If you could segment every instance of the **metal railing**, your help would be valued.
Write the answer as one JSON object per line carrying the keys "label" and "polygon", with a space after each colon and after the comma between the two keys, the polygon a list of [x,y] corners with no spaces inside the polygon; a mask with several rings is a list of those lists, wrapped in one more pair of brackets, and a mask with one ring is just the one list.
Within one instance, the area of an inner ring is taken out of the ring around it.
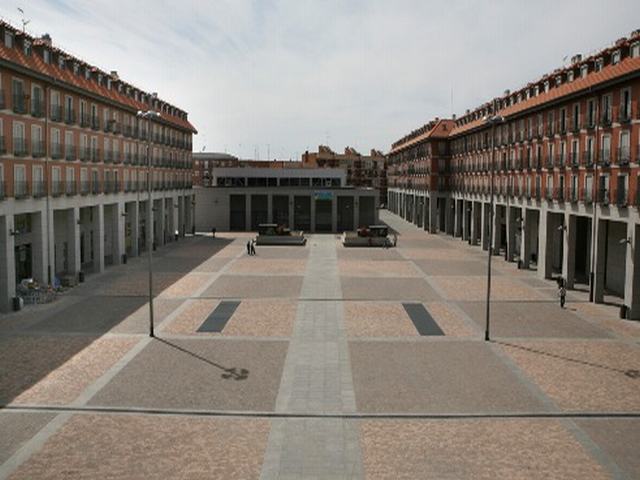
{"label": "metal railing", "polygon": [[28,155],[28,148],[27,143],[25,138],[13,137],[12,145],[13,147],[13,152],[14,156],[24,157]]}
{"label": "metal railing", "polygon": [[51,121],[59,122],[62,121],[63,117],[63,109],[61,105],[51,105],[50,108],[50,112],[49,117]]}
{"label": "metal railing", "polygon": [[31,182],[31,193],[34,198],[40,198],[46,196],[46,189],[45,182],[41,180],[36,180]]}
{"label": "metal railing", "polygon": [[52,143],[51,146],[51,158],[54,159],[58,159],[62,158],[62,145],[59,143]]}
{"label": "metal railing", "polygon": [[13,96],[12,108],[14,113],[19,114],[27,114],[27,102],[24,93],[14,93]]}
{"label": "metal railing", "polygon": [[75,146],[66,144],[68,145],[65,145],[65,159],[68,161],[74,161],[76,158],[76,150]]}
{"label": "metal railing", "polygon": [[31,154],[33,158],[40,158],[45,156],[45,148],[44,141],[40,140],[32,140],[31,145]]}
{"label": "metal railing", "polygon": [[28,184],[26,181],[22,181],[18,180],[19,181],[14,181],[13,192],[14,196],[16,199],[20,199],[27,198],[29,195],[29,191]]}

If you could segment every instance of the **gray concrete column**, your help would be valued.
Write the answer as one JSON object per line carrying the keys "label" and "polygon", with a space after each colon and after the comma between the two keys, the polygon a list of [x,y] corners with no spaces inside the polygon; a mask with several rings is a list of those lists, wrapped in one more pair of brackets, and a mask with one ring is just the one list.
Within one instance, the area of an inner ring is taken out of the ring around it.
{"label": "gray concrete column", "polygon": [[77,275],[81,269],[80,246],[80,210],[78,206],[67,210],[66,224],[67,230],[66,235],[68,247],[68,269],[67,273],[73,274],[77,281]]}
{"label": "gray concrete column", "polygon": [[310,213],[311,223],[310,227],[312,228],[310,230],[313,234],[316,230],[316,203],[314,195],[313,196],[313,192],[310,197]]}
{"label": "gray concrete column", "polygon": [[471,208],[470,212],[471,216],[470,227],[470,245],[478,245],[478,226],[479,222],[477,221],[478,213],[479,203],[471,200]]}
{"label": "gray concrete column", "polygon": [[502,223],[503,209],[504,207],[495,205],[495,212],[493,218],[493,226],[492,251],[494,255],[500,255],[500,247],[502,243]]}
{"label": "gray concrete column", "polygon": [[507,237],[506,248],[506,261],[513,262],[515,257],[516,251],[516,240],[517,224],[516,217],[517,211],[520,207],[507,207],[506,218],[506,233]]}
{"label": "gray concrete column", "polygon": [[429,233],[437,233],[438,229],[437,197],[433,196],[434,197],[430,197],[429,206]]}
{"label": "gray concrete column", "polygon": [[118,202],[113,210],[113,227],[112,231],[114,236],[112,244],[113,252],[112,251],[114,265],[122,264],[122,257],[125,252],[125,222],[126,220],[124,215],[125,211],[125,204],[122,202]]}
{"label": "gray concrete column", "polygon": [[10,232],[14,231],[14,216],[10,214],[0,217],[0,312],[9,312],[12,308],[12,299],[15,295],[16,291],[15,274],[15,236]]}
{"label": "gray concrete column", "polygon": [[267,223],[273,223],[273,198],[272,194],[267,193]]}
{"label": "gray concrete column", "polygon": [[530,238],[531,232],[531,221],[532,223],[531,213],[529,213],[528,209],[524,208],[522,210],[521,240],[520,255],[521,268],[528,269],[530,265],[531,255],[531,242]]}
{"label": "gray concrete column", "polygon": [[145,220],[146,236],[146,247],[147,251],[152,250],[155,243],[155,236],[154,221],[155,211],[153,199],[151,202],[147,201],[146,204],[146,216]]}
{"label": "gray concrete column", "polygon": [[576,216],[569,213],[565,213],[564,218],[563,245],[562,277],[565,279],[566,284],[566,288],[573,288],[575,281],[575,268],[576,246],[576,227],[577,221]]}
{"label": "gray concrete column", "polygon": [[38,282],[42,284],[48,284],[49,270],[54,268],[52,264],[49,268],[49,248],[53,249],[53,243],[49,244],[48,226],[53,230],[53,218],[47,225],[47,212],[45,210],[32,214],[32,233],[33,237],[32,252],[32,270],[33,278]]}
{"label": "gray concrete column", "polygon": [[245,206],[246,209],[245,214],[246,231],[252,231],[252,220],[251,209],[252,207],[251,194],[246,194],[245,197],[246,197]]}
{"label": "gray concrete column", "polygon": [[354,209],[353,207],[354,213],[354,227],[355,229],[359,228],[359,197],[358,195],[354,195]]}
{"label": "gray concrete column", "polygon": [[448,197],[446,200],[446,208],[445,227],[446,233],[452,236],[455,236],[455,213],[456,203],[454,198]]}
{"label": "gray concrete column", "polygon": [[288,216],[289,226],[290,230],[294,231],[294,195],[290,194],[288,198]]}
{"label": "gray concrete column", "polygon": [[103,272],[105,267],[104,256],[105,253],[104,248],[105,241],[104,214],[104,204],[100,204],[93,207],[93,250],[94,254],[93,265],[93,273],[99,273]]}
{"label": "gray concrete column", "polygon": [[537,271],[538,277],[543,279],[552,277],[553,228],[554,228],[553,221],[549,218],[549,214],[545,209],[541,209],[540,212],[538,230],[538,257]]}
{"label": "gray concrete column", "polygon": [[131,246],[130,255],[134,257],[139,255],[139,247],[138,249],[139,242],[139,205],[138,201],[134,201],[129,204],[130,206],[127,218],[131,232],[130,237]]}
{"label": "gray concrete column", "polygon": [[469,202],[463,199],[462,204],[462,241],[468,241],[470,237],[469,219],[471,211],[471,206]]}
{"label": "gray concrete column", "polygon": [[179,194],[178,199],[178,227],[180,237],[185,237],[186,230],[184,210],[185,206],[184,196]]}
{"label": "gray concrete column", "polygon": [[156,204],[157,224],[157,246],[160,247],[165,244],[165,215],[166,211],[165,206],[165,198],[160,198]]}
{"label": "gray concrete column", "polygon": [[596,256],[594,268],[594,301],[600,303],[604,301],[605,271],[606,261],[606,256],[607,230],[605,224],[606,220],[598,220],[597,224],[596,239]]}
{"label": "gray concrete column", "polygon": [[627,237],[625,269],[625,281],[624,304],[628,307],[627,318],[636,320],[640,319],[640,250],[637,243],[640,238],[638,231],[638,226],[633,222],[627,222]]}
{"label": "gray concrete column", "polygon": [[[332,227],[332,232],[337,232],[338,229],[337,226],[338,207],[337,198],[334,194],[332,197],[331,212],[332,218],[331,223]],[[378,211],[376,208],[376,215]]]}

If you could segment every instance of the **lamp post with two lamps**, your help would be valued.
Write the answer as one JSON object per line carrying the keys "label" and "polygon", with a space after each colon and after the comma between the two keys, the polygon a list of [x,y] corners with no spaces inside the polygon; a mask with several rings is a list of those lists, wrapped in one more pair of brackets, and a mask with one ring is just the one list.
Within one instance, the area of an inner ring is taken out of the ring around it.
{"label": "lamp post with two lamps", "polygon": [[[149,217],[147,220],[151,226],[151,234],[147,239],[149,286],[149,336],[154,338],[154,323],[153,300],[152,260],[153,240],[154,233],[153,230],[153,208],[151,174],[150,136],[147,136],[146,147],[147,173],[147,187],[149,211]],[[153,119],[158,119],[162,116],[158,112],[151,110],[145,112],[138,111],[137,118],[150,121]]]}
{"label": "lamp post with two lamps", "polygon": [[489,220],[489,240],[488,253],[487,276],[487,288],[486,311],[485,336],[485,341],[490,341],[490,305],[491,283],[491,263],[493,251],[492,245],[493,237],[493,224],[495,195],[494,194],[495,160],[495,126],[504,123],[504,117],[495,114],[483,117],[484,123],[491,126],[491,157],[490,180],[490,197]]}

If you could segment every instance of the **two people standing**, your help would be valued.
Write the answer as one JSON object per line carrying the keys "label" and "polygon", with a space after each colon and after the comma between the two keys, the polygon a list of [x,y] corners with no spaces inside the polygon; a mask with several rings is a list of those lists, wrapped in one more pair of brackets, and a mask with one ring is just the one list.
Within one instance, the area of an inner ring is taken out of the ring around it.
{"label": "two people standing", "polygon": [[249,240],[246,245],[247,249],[247,254],[250,256],[254,256],[256,255],[255,244],[255,240]]}
{"label": "two people standing", "polygon": [[557,279],[558,289],[558,296],[560,300],[560,304],[561,308],[565,308],[566,298],[566,288],[564,279],[562,277],[558,277]]}

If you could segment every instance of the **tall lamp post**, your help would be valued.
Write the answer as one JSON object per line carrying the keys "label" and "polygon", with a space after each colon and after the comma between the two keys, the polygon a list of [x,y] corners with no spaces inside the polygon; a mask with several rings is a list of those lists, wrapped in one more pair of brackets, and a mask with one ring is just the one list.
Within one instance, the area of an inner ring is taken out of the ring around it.
{"label": "tall lamp post", "polygon": [[495,165],[495,125],[504,123],[504,118],[498,115],[484,116],[485,124],[491,125],[491,157],[490,180],[490,199],[489,222],[489,240],[488,253],[487,276],[487,289],[486,312],[485,337],[485,341],[490,341],[490,303],[491,281],[491,270],[493,231],[494,201],[494,187]]}
{"label": "tall lamp post", "polygon": [[[148,222],[151,227],[151,234],[147,239],[148,260],[149,288],[149,336],[154,338],[154,323],[152,273],[152,257],[154,229],[153,228],[153,206],[152,202],[151,167],[150,142],[150,136],[148,136],[146,143],[147,177],[147,188],[149,212]],[[139,119],[150,120],[160,118],[160,114],[154,110],[145,111],[138,111],[137,116]]]}

